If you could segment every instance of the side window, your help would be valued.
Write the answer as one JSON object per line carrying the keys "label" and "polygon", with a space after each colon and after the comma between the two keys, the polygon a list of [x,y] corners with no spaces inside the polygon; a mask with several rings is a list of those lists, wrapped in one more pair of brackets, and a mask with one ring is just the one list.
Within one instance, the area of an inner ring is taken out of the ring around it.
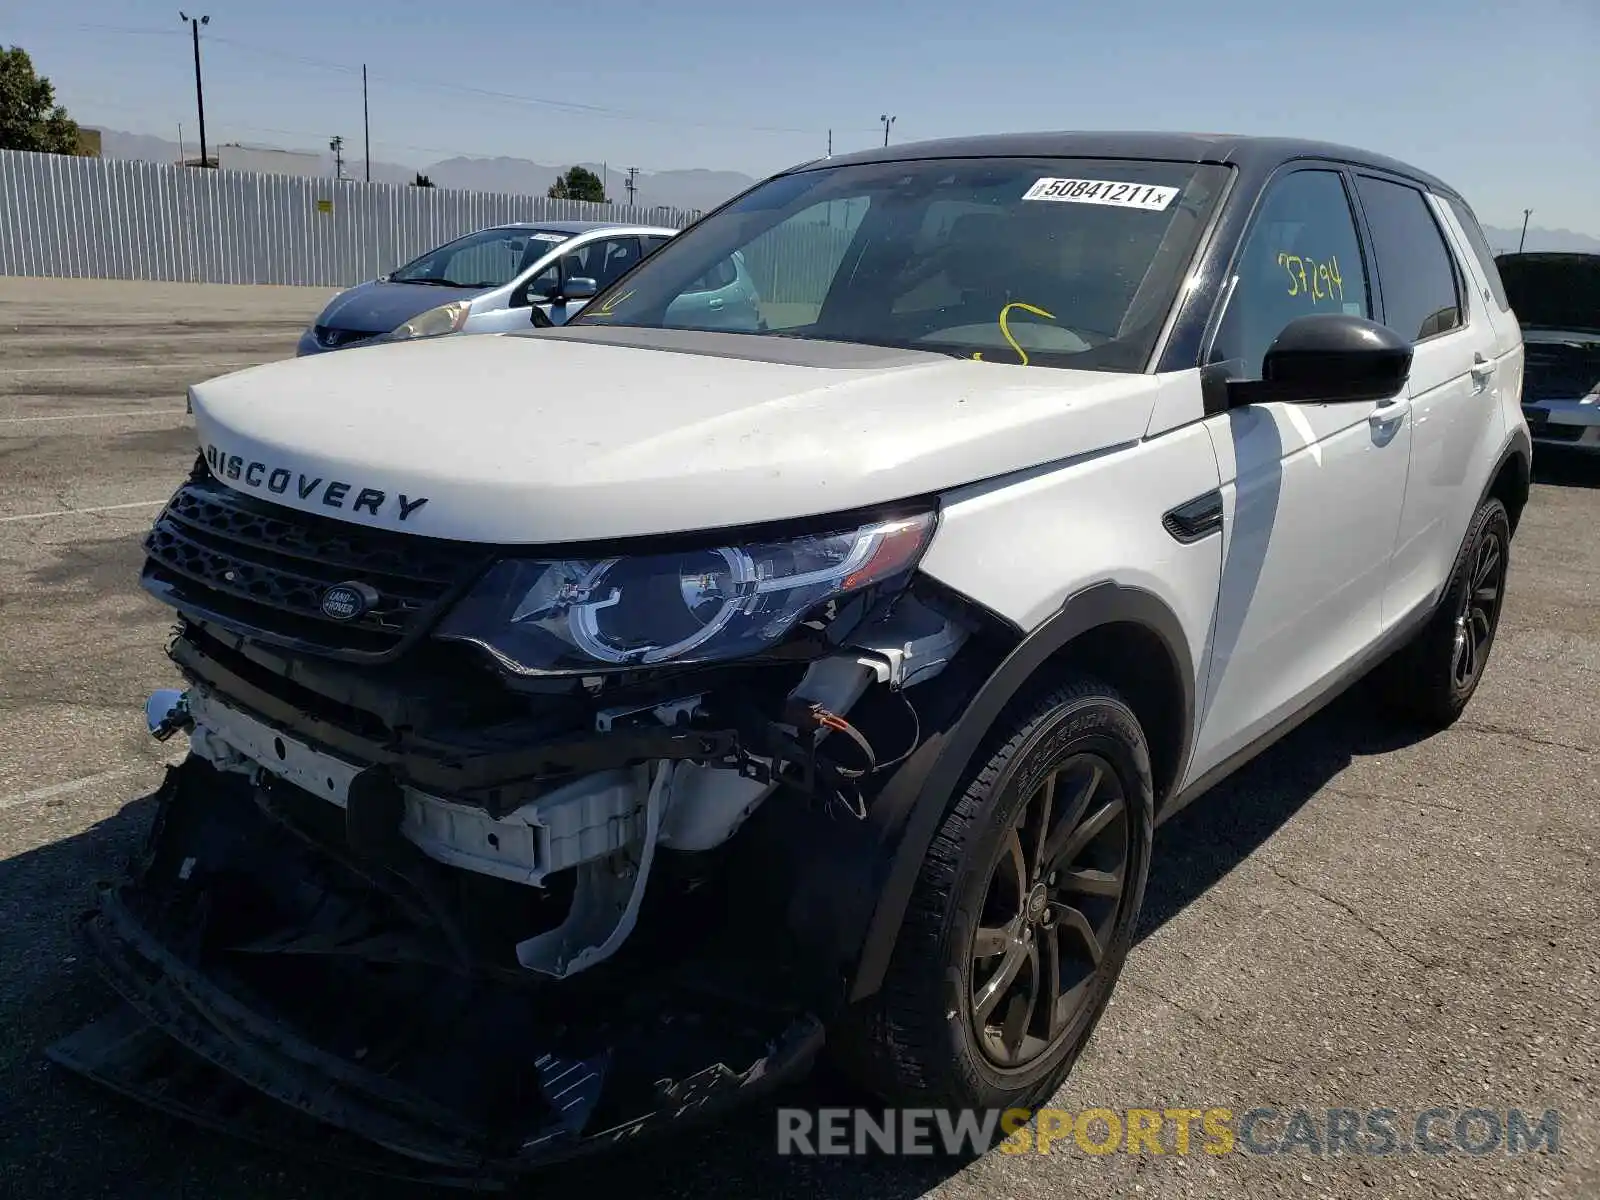
{"label": "side window", "polygon": [[1469,244],[1480,265],[1495,301],[1503,311],[1510,312],[1511,306],[1491,248],[1474,213],[1465,202],[1450,196],[1447,201],[1466,236]]}
{"label": "side window", "polygon": [[642,257],[640,242],[636,236],[609,238],[589,244],[589,265],[600,289],[606,287],[639,262]]}
{"label": "side window", "polygon": [[640,241],[636,236],[600,238],[588,242],[564,254],[561,260],[561,271],[566,278],[592,278],[602,290],[641,259]]}
{"label": "side window", "polygon": [[737,278],[737,269],[731,256],[722,260],[705,274],[690,283],[684,290],[684,294],[715,291],[733,284]]}
{"label": "side window", "polygon": [[1385,323],[1404,337],[1419,341],[1456,329],[1464,323],[1456,267],[1443,235],[1418,188],[1362,175],[1356,185],[1372,234],[1376,262],[1384,299]]}
{"label": "side window", "polygon": [[548,266],[526,284],[526,294],[530,302],[549,297],[558,287],[560,280],[560,267],[559,260]]}
{"label": "side window", "polygon": [[1332,312],[1371,317],[1372,305],[1356,225],[1341,176],[1333,170],[1299,170],[1272,183],[1241,248],[1236,267],[1237,279],[1210,355],[1210,361],[1239,360],[1244,378],[1259,379],[1266,349],[1290,321],[1307,314]]}
{"label": "side window", "polygon": [[670,238],[666,235],[645,235],[644,239],[644,254],[647,257],[666,243]]}

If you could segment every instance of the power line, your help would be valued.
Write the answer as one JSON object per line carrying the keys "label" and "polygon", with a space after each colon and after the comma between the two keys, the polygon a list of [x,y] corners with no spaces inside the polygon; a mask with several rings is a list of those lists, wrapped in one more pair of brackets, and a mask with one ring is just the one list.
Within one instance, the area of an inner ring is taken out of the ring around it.
{"label": "power line", "polygon": [[[687,128],[736,130],[746,132],[814,135],[820,131],[816,128],[780,126],[750,125],[731,122],[696,120],[546,97],[532,96],[419,77],[408,73],[388,80],[380,73],[371,73],[373,82],[390,82],[407,88],[448,92],[602,118]],[[362,75],[361,67],[284,51],[231,37],[211,35],[209,41],[224,44],[264,57],[278,59],[354,77]],[[135,28],[84,22],[72,24],[74,28],[136,35],[171,36],[169,31]]]}

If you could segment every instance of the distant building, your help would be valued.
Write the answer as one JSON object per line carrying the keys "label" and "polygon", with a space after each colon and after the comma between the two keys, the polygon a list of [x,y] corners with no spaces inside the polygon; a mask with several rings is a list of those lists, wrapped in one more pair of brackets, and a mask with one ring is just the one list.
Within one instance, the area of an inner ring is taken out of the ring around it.
{"label": "distant building", "polygon": [[222,144],[216,148],[215,161],[220,169],[275,175],[286,175],[306,177],[321,177],[330,173],[320,154],[288,151],[270,148],[250,147],[239,144]]}

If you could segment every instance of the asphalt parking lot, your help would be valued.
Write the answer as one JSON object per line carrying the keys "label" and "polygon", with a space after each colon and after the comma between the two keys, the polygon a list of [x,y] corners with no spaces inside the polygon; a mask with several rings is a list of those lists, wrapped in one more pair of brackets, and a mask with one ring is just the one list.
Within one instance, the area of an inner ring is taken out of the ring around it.
{"label": "asphalt parking lot", "polygon": [[[1170,824],[1159,837],[1144,929],[1107,1016],[1057,1103],[1069,1108],[1472,1109],[1560,1111],[1559,1153],[1523,1156],[1089,1155],[1064,1142],[1051,1155],[993,1155],[959,1170],[925,1160],[776,1159],[771,1116],[759,1112],[634,1157],[551,1177],[544,1191],[579,1184],[592,1195],[834,1198],[1232,1196],[1597,1197],[1600,1189],[1600,656],[1600,466],[1542,453],[1537,484],[1515,547],[1508,605],[1488,674],[1468,715],[1452,730],[1422,742],[1384,728],[1355,692]],[[427,1191],[301,1165],[139,1110],[64,1073],[43,1059],[43,1047],[107,1006],[107,995],[73,946],[69,921],[140,836],[163,758],[183,750],[143,735],[143,698],[174,678],[163,654],[169,615],[136,588],[142,532],[195,456],[184,385],[287,353],[327,291],[0,279],[0,1194],[16,1197],[422,1197]],[[807,1086],[806,1103],[832,1099],[826,1080]]]}

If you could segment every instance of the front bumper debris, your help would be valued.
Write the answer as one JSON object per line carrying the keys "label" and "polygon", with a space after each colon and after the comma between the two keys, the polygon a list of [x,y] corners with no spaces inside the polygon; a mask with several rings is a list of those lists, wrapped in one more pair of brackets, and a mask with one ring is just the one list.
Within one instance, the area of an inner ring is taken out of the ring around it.
{"label": "front bumper debris", "polygon": [[133,1098],[209,1127],[349,1167],[432,1183],[495,1190],[530,1169],[623,1143],[665,1125],[712,1115],[803,1072],[822,1042],[822,1027],[779,955],[765,955],[737,920],[673,954],[624,956],[556,988],[486,954],[462,956],[443,896],[416,881],[371,878],[387,868],[364,861],[242,776],[222,774],[192,757],[165,778],[149,838],[127,881],[104,888],[80,927],[100,971],[123,1002],[117,1010],[50,1048],[55,1062]]}

